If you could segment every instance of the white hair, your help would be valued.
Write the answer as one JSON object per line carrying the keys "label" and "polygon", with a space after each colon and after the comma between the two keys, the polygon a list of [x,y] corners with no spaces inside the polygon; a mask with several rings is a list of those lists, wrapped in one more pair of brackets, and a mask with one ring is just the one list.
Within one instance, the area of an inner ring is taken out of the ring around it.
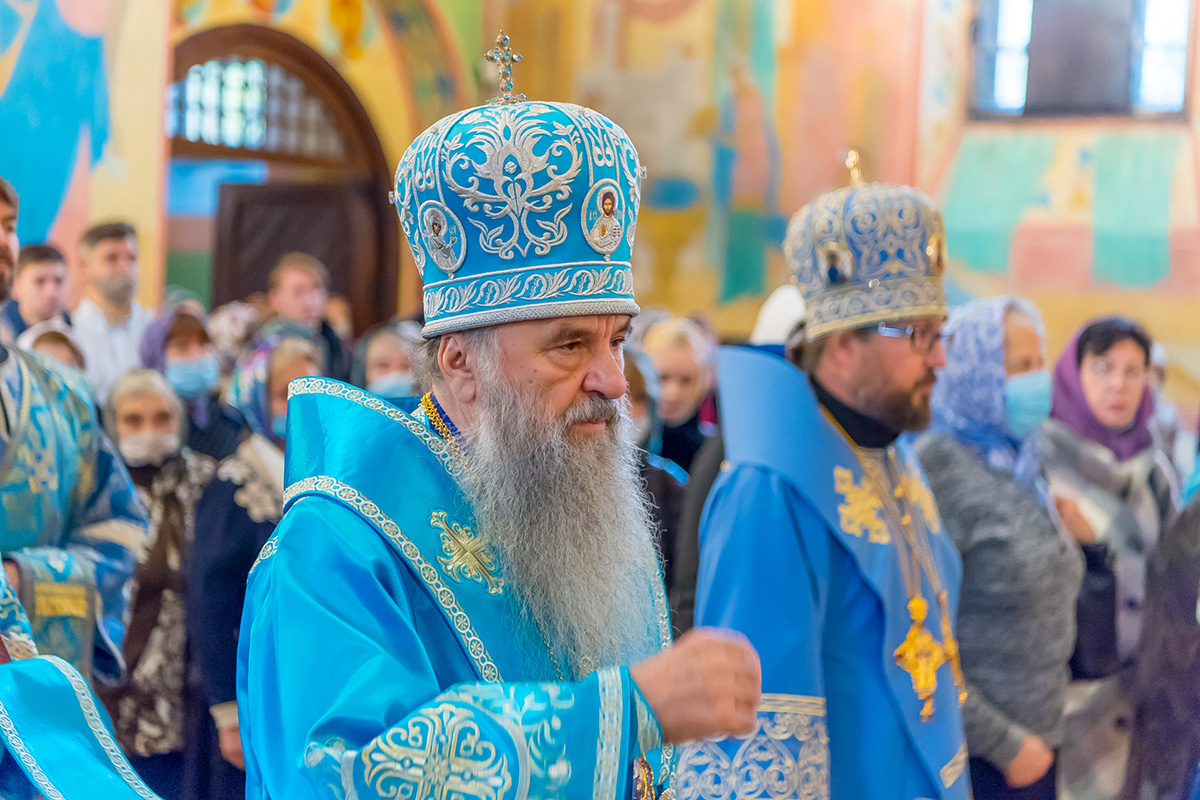
{"label": "white hair", "polygon": [[157,395],[165,400],[173,418],[179,425],[181,438],[185,438],[187,420],[182,401],[161,373],[155,370],[143,368],[133,368],[121,375],[113,386],[107,406],[108,412],[105,416],[106,426],[110,437],[114,442],[118,440],[116,429],[117,413],[122,403],[127,399]]}
{"label": "white hair", "polygon": [[697,366],[708,366],[715,362],[716,352],[714,344],[697,324],[688,319],[680,317],[671,317],[657,323],[647,331],[641,347],[650,356],[662,351],[681,347],[690,349]]}

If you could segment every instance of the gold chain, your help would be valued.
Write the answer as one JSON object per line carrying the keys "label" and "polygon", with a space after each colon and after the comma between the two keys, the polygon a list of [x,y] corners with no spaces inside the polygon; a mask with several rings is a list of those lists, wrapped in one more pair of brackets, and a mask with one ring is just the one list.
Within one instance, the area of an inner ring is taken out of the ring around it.
{"label": "gold chain", "polygon": [[[886,454],[890,482],[896,485],[896,491],[889,493],[881,490],[886,483],[878,474],[883,468],[857,446],[852,446],[867,478],[881,499],[885,515],[901,531],[906,547],[900,547],[903,562],[914,562],[914,566],[906,568],[906,589],[910,598],[920,598],[920,573],[925,574],[935,595],[938,607],[945,655],[950,664],[953,678],[957,689],[960,707],[965,702],[967,695],[966,684],[956,639],[954,635],[949,611],[948,594],[943,587],[928,538],[924,530],[918,535],[913,515],[913,504],[899,479],[901,471],[894,448],[888,447]],[[922,511],[922,519],[927,527],[929,523]],[[910,574],[915,587],[910,582]]]}
{"label": "gold chain", "polygon": [[461,451],[455,436],[440,412],[432,396],[432,392],[428,392],[421,397],[420,405],[430,422],[455,455],[461,455]]}
{"label": "gold chain", "polygon": [[[912,502],[904,488],[893,447],[887,448],[888,465],[893,473],[891,482],[897,487],[894,492],[882,491],[888,482],[885,469],[855,443],[829,411],[821,408],[831,423],[846,439],[859,462],[865,479],[880,500],[887,522],[902,533],[897,545],[908,602],[908,609],[912,623],[908,636],[896,655],[898,664],[913,675],[914,689],[925,702],[921,715],[923,721],[931,718],[933,711],[932,701],[933,685],[924,679],[933,676],[918,675],[915,669],[928,665],[902,660],[902,653],[915,654],[918,649],[941,649],[933,658],[949,660],[958,695],[959,706],[963,705],[967,697],[965,677],[962,671],[958,646],[952,629],[947,592],[943,588],[927,536],[917,534],[912,512]],[[920,579],[922,572],[926,576],[934,592],[938,606],[943,644],[939,646],[928,633],[924,625],[928,606],[922,594]],[[901,512],[899,505],[902,500],[907,508]],[[922,511],[922,519],[927,527],[929,523]]]}

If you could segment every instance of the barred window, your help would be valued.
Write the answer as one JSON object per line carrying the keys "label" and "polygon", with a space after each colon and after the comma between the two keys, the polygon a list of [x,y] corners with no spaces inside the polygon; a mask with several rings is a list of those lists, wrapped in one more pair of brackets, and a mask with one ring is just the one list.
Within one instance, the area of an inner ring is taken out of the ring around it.
{"label": "barred window", "polygon": [[980,116],[1148,115],[1179,114],[1185,111],[1190,0],[982,0],[973,28],[975,73],[973,110]]}
{"label": "barred window", "polygon": [[346,157],[345,138],[323,101],[312,93],[301,78],[266,60],[229,56],[190,66],[183,78],[168,86],[166,93],[166,135],[172,139],[230,149],[250,151],[258,155],[275,154],[322,160],[337,160]]}

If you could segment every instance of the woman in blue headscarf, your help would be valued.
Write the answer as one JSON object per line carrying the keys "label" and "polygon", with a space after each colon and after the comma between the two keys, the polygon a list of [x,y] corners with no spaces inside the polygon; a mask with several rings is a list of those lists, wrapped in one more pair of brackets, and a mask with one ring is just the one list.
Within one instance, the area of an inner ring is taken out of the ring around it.
{"label": "woman in blue headscarf", "polygon": [[[252,432],[232,456],[221,462],[216,477],[197,504],[194,548],[188,584],[187,616],[190,635],[210,710],[218,732],[220,750],[227,764],[214,766],[216,774],[229,771],[229,763],[243,770],[236,704],[236,648],[247,577],[255,559],[282,516],[284,483],[284,446],[288,384],[295,379],[321,374],[322,354],[307,339],[270,339],[241,360],[227,389],[225,401],[242,415]],[[226,781],[218,776],[212,797],[224,797],[219,785]]]}
{"label": "woman in blue headscarf", "polygon": [[1050,415],[1051,381],[1045,365],[1042,325],[1037,309],[1023,300],[1007,297],[976,300],[953,312],[946,327],[947,361],[933,393],[934,425],[917,447],[946,528],[962,554],[964,570],[959,612],[959,644],[969,692],[963,712],[974,796],[979,799],[1056,797],[1055,750],[1061,742],[1065,695],[1070,678],[1069,665],[1075,638],[1075,602],[1084,570],[1078,546],[1061,537],[1032,464],[1027,466],[1025,442]]}
{"label": "woman in blue headscarf", "polygon": [[188,449],[219,461],[230,456],[248,433],[240,415],[234,408],[221,400],[219,356],[210,336],[205,321],[186,305],[175,305],[162,313],[148,326],[140,345],[140,354],[143,367],[160,372],[183,403],[187,413],[187,424],[184,429]]}

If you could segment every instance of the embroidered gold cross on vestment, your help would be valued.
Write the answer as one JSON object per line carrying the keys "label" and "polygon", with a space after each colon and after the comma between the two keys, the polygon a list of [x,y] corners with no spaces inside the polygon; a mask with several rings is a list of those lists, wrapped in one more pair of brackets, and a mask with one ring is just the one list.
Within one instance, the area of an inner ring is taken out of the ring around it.
{"label": "embroidered gold cross on vestment", "polygon": [[496,568],[483,540],[469,528],[456,523],[447,523],[446,511],[437,511],[432,514],[430,524],[439,531],[445,556],[438,556],[439,564],[451,579],[458,581],[464,578],[486,584],[489,594],[499,594],[503,591],[504,581],[496,573]]}

